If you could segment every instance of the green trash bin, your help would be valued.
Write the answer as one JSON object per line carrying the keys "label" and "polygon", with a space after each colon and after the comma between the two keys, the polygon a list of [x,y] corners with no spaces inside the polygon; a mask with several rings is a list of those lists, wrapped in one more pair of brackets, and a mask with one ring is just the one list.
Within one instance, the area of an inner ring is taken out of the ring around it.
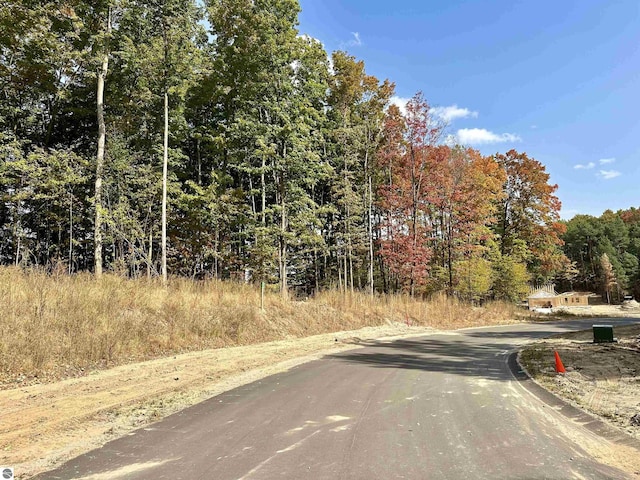
{"label": "green trash bin", "polygon": [[613,325],[593,325],[593,331],[594,343],[613,343],[615,340],[613,334]]}

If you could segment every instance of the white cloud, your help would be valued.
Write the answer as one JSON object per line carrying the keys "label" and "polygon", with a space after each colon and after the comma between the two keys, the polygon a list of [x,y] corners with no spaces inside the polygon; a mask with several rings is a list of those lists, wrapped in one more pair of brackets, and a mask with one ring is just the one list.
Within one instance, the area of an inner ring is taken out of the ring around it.
{"label": "white cloud", "polygon": [[[447,123],[460,118],[477,118],[479,112],[472,111],[466,108],[461,108],[454,104],[454,105],[442,107],[432,107],[430,110],[433,116]],[[398,106],[402,114],[407,115],[406,107],[411,98],[392,96],[389,103]]]}
{"label": "white cloud", "polygon": [[477,118],[478,116],[478,111],[472,111],[466,108],[462,108],[454,104],[454,105],[442,107],[435,107],[431,109],[433,114],[441,119],[447,123],[460,118],[470,118],[468,117]]}
{"label": "white cloud", "polygon": [[602,165],[614,163],[617,160],[614,158],[603,158],[605,159],[600,159],[599,162]]}
{"label": "white cloud", "polygon": [[590,162],[587,164],[576,164],[574,167],[574,169],[592,169],[596,166],[594,162]]}
{"label": "white cloud", "polygon": [[401,113],[405,116],[407,112],[406,109],[407,104],[410,100],[410,98],[401,97],[397,96],[392,96],[390,100],[390,104],[395,105],[399,108]]}
{"label": "white cloud", "polygon": [[338,48],[343,49],[351,47],[359,47],[364,45],[359,32],[351,32],[353,38],[346,42],[342,42]]}
{"label": "white cloud", "polygon": [[599,174],[604,180],[608,180],[613,179],[621,175],[621,172],[614,170],[601,170],[600,169]]}
{"label": "white cloud", "polygon": [[455,140],[462,144],[473,145],[490,144],[495,143],[518,142],[522,140],[517,134],[507,133],[498,134],[484,129],[473,128],[471,129],[459,129],[455,136]]}

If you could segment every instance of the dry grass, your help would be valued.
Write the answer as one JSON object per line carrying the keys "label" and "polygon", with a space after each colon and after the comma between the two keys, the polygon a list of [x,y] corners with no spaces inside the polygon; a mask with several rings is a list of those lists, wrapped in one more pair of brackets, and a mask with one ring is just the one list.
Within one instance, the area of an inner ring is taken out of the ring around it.
{"label": "dry grass", "polygon": [[443,296],[426,302],[399,295],[370,297],[359,293],[345,295],[338,292],[325,292],[308,301],[285,301],[275,293],[265,293],[265,310],[260,309],[260,291],[256,286],[216,281],[197,282],[175,278],[165,288],[156,281],[132,280],[107,274],[99,282],[89,275],[50,275],[37,271],[24,271],[14,268],[0,268],[0,388],[14,386],[17,382],[44,381],[85,374],[88,369],[101,368],[189,351],[250,344],[400,322],[446,329],[523,321],[522,313],[510,304],[496,303],[477,308]]}

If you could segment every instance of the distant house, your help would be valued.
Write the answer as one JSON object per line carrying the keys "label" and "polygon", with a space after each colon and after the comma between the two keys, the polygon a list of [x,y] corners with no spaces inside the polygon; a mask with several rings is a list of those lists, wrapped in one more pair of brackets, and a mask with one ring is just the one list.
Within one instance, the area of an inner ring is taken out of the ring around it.
{"label": "distant house", "polygon": [[581,307],[590,305],[590,299],[597,300],[597,295],[590,292],[568,292],[557,294],[553,286],[546,286],[537,289],[533,289],[527,299],[529,309],[542,308],[569,307]]}
{"label": "distant house", "polygon": [[568,292],[560,294],[556,297],[557,303],[558,304],[553,306],[588,306],[590,303],[589,299],[595,295],[589,292]]}
{"label": "distant house", "polygon": [[542,308],[553,308],[557,294],[553,286],[552,285],[548,285],[543,287],[535,289],[532,289],[527,299],[529,309]]}

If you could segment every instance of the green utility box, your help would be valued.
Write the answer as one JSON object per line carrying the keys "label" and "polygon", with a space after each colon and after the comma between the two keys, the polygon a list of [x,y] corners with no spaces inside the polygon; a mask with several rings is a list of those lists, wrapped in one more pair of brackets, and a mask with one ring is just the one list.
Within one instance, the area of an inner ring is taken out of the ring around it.
{"label": "green utility box", "polygon": [[610,343],[615,342],[613,334],[613,325],[593,325],[593,331],[594,343]]}

